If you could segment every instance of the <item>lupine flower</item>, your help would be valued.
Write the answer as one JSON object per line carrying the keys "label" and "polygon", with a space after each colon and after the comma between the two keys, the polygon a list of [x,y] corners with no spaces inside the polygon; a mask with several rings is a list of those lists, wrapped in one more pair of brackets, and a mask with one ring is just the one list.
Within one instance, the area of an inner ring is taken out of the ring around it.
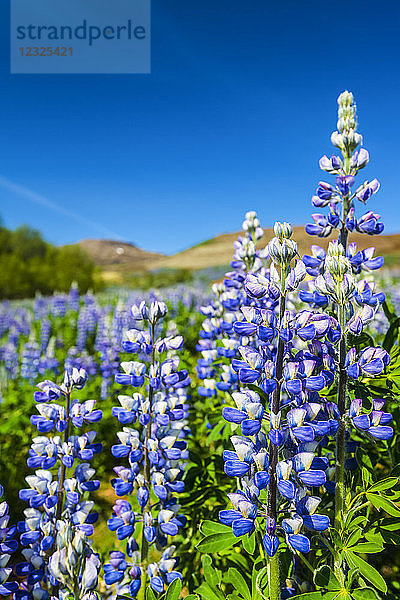
{"label": "lupine flower", "polygon": [[[91,511],[95,503],[83,499],[83,494],[97,490],[101,483],[93,478],[95,471],[88,462],[101,450],[101,444],[94,443],[96,432],[83,432],[79,435],[70,435],[70,427],[80,428],[87,423],[93,423],[101,419],[102,412],[94,409],[95,401],[79,402],[70,398],[74,389],[83,389],[88,374],[82,369],[65,370],[63,383],[59,385],[49,380],[39,383],[39,392],[35,392],[36,407],[39,414],[32,416],[31,420],[41,434],[55,430],[63,434],[49,438],[43,435],[34,438],[27,463],[29,467],[36,469],[35,473],[26,477],[28,487],[20,491],[20,498],[29,503],[30,508],[24,509],[25,520],[18,524],[25,562],[16,565],[16,575],[27,578],[24,585],[29,598],[37,598],[45,600],[48,596],[47,585],[60,586],[60,594],[79,591],[79,599],[87,598],[96,586],[100,563],[90,546],[88,539],[93,533],[93,524],[99,515]],[[50,470],[58,464],[60,469],[54,474]],[[66,398],[65,406],[59,402]]]}
{"label": "lupine flower", "polygon": [[353,425],[361,432],[367,434],[373,438],[380,440],[389,440],[393,435],[393,428],[387,424],[392,421],[392,415],[381,410],[385,403],[385,399],[374,399],[372,402],[372,411],[368,414],[362,412],[362,399],[354,399],[350,406],[349,413]]}
{"label": "lupine flower", "polygon": [[[11,556],[18,548],[18,543],[14,538],[16,531],[16,526],[9,526],[9,508],[7,502],[5,501],[0,503],[0,596],[9,596],[18,590],[18,583],[9,580],[13,570],[11,566],[8,566]],[[0,484],[0,499],[3,495],[3,488]]]}
{"label": "lupine flower", "polygon": [[[185,389],[190,383],[186,369],[179,369],[179,358],[172,353],[182,348],[183,338],[177,334],[156,338],[156,329],[168,310],[165,304],[154,301],[149,306],[143,302],[132,307],[132,314],[135,320],[149,326],[148,330],[130,329],[122,345],[125,352],[138,353],[147,361],[148,365],[139,360],[120,363],[125,373],[116,375],[116,383],[141,387],[146,382],[148,392],[118,395],[120,406],[113,407],[112,414],[124,425],[137,425],[137,429],[125,426],[118,434],[119,442],[112,447],[113,457],[127,459],[127,466],[118,466],[114,468],[116,476],[111,482],[118,498],[113,508],[113,514],[108,523],[109,529],[116,532],[118,540],[126,540],[126,555],[116,551],[110,552],[110,562],[105,565],[105,580],[108,586],[115,584],[121,593],[127,591],[134,597],[139,593],[144,569],[147,569],[150,585],[156,592],[161,592],[176,578],[181,576],[175,569],[178,559],[171,557],[175,547],[171,545],[165,550],[158,563],[139,565],[138,546],[135,540],[136,528],[139,523],[142,531],[142,544],[153,545],[160,549],[168,545],[168,537],[177,535],[187,521],[181,513],[175,494],[184,491],[182,476],[188,453],[185,439],[185,420],[188,414]],[[215,393],[215,379],[204,379],[202,395],[211,395]],[[135,491],[141,512],[132,511],[131,504],[122,497],[132,495]],[[204,369],[210,364],[207,358],[210,350],[206,349],[200,369]],[[150,506],[151,492],[159,499],[158,505]],[[147,561],[147,546],[143,546],[142,553]]]}

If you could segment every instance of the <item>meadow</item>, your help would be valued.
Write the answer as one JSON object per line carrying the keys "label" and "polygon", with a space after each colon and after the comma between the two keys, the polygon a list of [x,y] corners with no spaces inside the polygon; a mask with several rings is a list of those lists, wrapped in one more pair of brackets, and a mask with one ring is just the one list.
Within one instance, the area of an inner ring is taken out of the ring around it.
{"label": "meadow", "polygon": [[[400,596],[400,535],[400,450],[398,446],[400,414],[400,296],[398,278],[383,268],[383,258],[374,255],[373,239],[384,231],[378,213],[356,214],[380,188],[376,179],[355,185],[356,174],[370,161],[359,134],[353,95],[346,91],[338,98],[338,129],[330,138],[341,156],[321,157],[321,170],[335,177],[333,184],[320,181],[311,202],[317,210],[327,208],[327,215],[314,213],[305,231],[319,238],[308,255],[295,238],[299,230],[288,223],[276,223],[266,234],[253,210],[246,213],[240,236],[233,241],[230,271],[211,286],[187,280],[186,270],[168,287],[143,291],[120,287],[93,293],[73,283],[68,292],[0,302],[0,484],[4,488],[0,513],[0,597],[29,600],[156,599],[221,600],[292,599],[315,600],[394,600]],[[137,287],[155,285],[144,276],[135,280]]]}

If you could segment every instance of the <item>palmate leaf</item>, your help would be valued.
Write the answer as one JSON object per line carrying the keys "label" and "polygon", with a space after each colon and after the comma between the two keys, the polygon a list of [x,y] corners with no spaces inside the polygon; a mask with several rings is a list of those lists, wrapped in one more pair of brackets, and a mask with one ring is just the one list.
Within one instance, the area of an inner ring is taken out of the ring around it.
{"label": "palmate leaf", "polygon": [[202,552],[209,552],[213,553],[228,549],[241,540],[237,537],[231,532],[229,533],[219,533],[210,535],[206,537],[197,545],[197,549]]}
{"label": "palmate leaf", "polygon": [[367,581],[371,583],[379,590],[386,593],[387,591],[387,586],[385,581],[379,572],[365,561],[361,557],[354,553],[349,550],[344,553],[349,564],[353,567],[358,568],[360,573]]}
{"label": "palmate leaf", "polygon": [[362,588],[364,589],[354,590],[352,593],[352,597],[356,600],[379,600],[379,597],[375,591],[371,588]]}
{"label": "palmate leaf", "polygon": [[244,600],[251,600],[251,594],[247,584],[245,580],[239,571],[235,568],[231,567],[228,571],[224,578],[225,582],[232,584],[236,591],[238,593],[242,596]]}
{"label": "palmate leaf", "polygon": [[[308,593],[297,595],[291,598],[291,600],[325,600],[326,596],[321,593],[323,592],[311,592],[309,593]],[[333,592],[333,593],[337,595],[337,592]],[[331,597],[334,598],[334,596]]]}
{"label": "palmate leaf", "polygon": [[203,582],[200,586],[200,587],[196,589],[197,594],[204,600],[225,600],[223,595],[218,591],[213,589],[205,582]]}
{"label": "palmate leaf", "polygon": [[213,568],[212,563],[212,558],[208,555],[203,556],[202,565],[205,579],[208,585],[212,588],[217,588],[221,581],[222,577],[221,572]]}
{"label": "palmate leaf", "polygon": [[182,588],[182,583],[180,579],[181,578],[176,578],[169,586],[167,591],[166,593],[165,600],[178,600],[180,596]]}
{"label": "palmate leaf", "polygon": [[399,483],[399,478],[397,477],[389,477],[375,483],[367,490],[369,493],[374,492],[381,491],[389,489],[392,489],[395,485]]}
{"label": "palmate leaf", "polygon": [[156,600],[156,597],[151,587],[149,585],[146,590],[146,600]]}
{"label": "palmate leaf", "polygon": [[362,542],[348,548],[353,552],[364,554],[373,554],[383,551],[384,547],[382,543],[371,541],[365,541],[367,542]]}
{"label": "palmate leaf", "polygon": [[253,532],[253,534],[249,536],[245,535],[243,538],[243,547],[250,555],[254,554],[256,541],[255,538],[255,532]]}
{"label": "palmate leaf", "polygon": [[268,572],[268,566],[264,566],[259,572],[255,580],[253,588],[252,598],[257,600],[260,596],[266,600],[268,600],[269,596]]}
{"label": "palmate leaf", "polygon": [[392,516],[396,517],[400,517],[400,509],[389,499],[374,493],[367,493],[366,496],[368,501],[372,503],[374,507],[378,509],[382,509],[386,512]]}
{"label": "palmate leaf", "polygon": [[328,565],[324,565],[317,569],[314,575],[314,582],[316,586],[333,591],[338,591],[341,589],[341,585],[332,570]]}
{"label": "palmate leaf", "polygon": [[400,320],[400,316],[392,320],[384,338],[382,346],[385,350],[389,352],[395,344],[399,334]]}
{"label": "palmate leaf", "polygon": [[200,529],[205,536],[209,536],[213,534],[222,533],[232,533],[232,528],[221,523],[208,520],[205,520],[201,525]]}

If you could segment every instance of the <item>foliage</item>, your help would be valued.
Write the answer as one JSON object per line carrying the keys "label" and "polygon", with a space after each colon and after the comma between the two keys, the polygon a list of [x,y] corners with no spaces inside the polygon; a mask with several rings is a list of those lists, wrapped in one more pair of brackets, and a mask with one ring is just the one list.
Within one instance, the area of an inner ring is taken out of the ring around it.
{"label": "foliage", "polygon": [[94,264],[84,251],[76,246],[56,247],[44,241],[39,232],[23,225],[14,231],[12,231],[0,226],[0,298],[7,299],[32,297],[38,292],[45,295],[51,294],[55,290],[67,292],[70,288],[72,283],[76,282],[81,292],[94,288],[96,283]]}

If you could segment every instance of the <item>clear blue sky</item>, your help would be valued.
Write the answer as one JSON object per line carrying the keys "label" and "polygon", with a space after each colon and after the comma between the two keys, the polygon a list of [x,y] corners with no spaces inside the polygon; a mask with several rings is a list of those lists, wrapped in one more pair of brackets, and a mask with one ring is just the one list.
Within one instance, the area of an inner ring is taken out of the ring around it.
{"label": "clear blue sky", "polygon": [[[223,232],[239,230],[244,211],[256,209],[265,227],[280,219],[305,224],[311,211],[310,198],[321,175],[317,161],[323,153],[331,154],[330,133],[335,128],[336,98],[343,89],[352,89],[358,104],[360,131],[373,160],[362,175],[379,178],[383,186],[371,205],[384,217],[388,232],[400,231],[398,189],[400,122],[400,7],[398,2],[315,1],[161,0],[152,1],[152,73],[148,75],[9,75],[8,1],[0,0],[0,212],[6,225],[13,228],[25,222],[40,229],[48,240],[61,245],[87,237],[119,237],[148,249],[171,253]],[[65,209],[65,214],[40,203],[42,198]]]}

